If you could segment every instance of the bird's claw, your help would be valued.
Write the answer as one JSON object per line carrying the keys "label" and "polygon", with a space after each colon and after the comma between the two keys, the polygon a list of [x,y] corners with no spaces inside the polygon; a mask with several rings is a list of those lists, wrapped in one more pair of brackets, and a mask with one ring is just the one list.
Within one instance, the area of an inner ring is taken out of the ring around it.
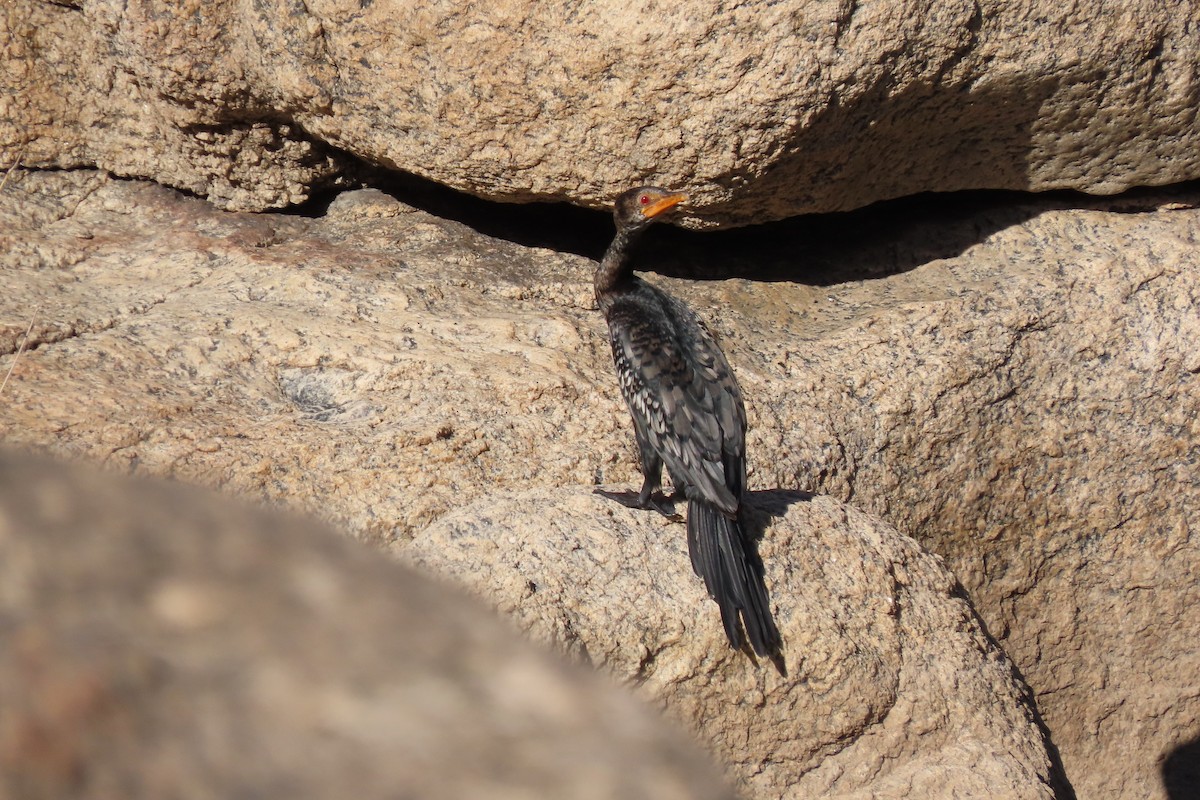
{"label": "bird's claw", "polygon": [[637,510],[654,510],[672,522],[684,522],[684,517],[675,511],[674,501],[675,495],[668,497],[659,491],[646,497],[632,491],[614,492],[596,488],[593,493],[618,502],[629,508]]}

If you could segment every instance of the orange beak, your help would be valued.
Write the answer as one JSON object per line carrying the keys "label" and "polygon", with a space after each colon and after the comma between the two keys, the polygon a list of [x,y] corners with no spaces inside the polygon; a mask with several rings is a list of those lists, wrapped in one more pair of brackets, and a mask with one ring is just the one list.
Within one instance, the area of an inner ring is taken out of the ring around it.
{"label": "orange beak", "polygon": [[683,202],[688,198],[685,194],[670,194],[641,209],[643,216],[648,219],[653,218]]}

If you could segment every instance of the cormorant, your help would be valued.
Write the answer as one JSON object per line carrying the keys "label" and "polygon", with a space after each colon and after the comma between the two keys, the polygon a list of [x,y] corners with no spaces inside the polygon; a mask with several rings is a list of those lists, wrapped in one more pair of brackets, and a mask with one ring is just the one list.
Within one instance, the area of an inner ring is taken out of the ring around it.
{"label": "cormorant", "polygon": [[742,623],[757,655],[776,659],[782,641],[771,614],[761,566],[741,523],[741,505],[746,486],[745,436],[746,418],[741,392],[729,364],[705,325],[685,304],[634,275],[630,252],[635,240],[654,221],[687,198],[656,187],[639,187],[621,194],[614,204],[616,234],[593,276],[597,302],[608,323],[613,356],[621,390],[632,416],[644,480],[636,501],[601,492],[628,505],[671,513],[656,498],[664,463],[675,487],[674,496],[688,499],[687,535],[691,564],[720,608],[723,627],[732,648],[742,649]]}

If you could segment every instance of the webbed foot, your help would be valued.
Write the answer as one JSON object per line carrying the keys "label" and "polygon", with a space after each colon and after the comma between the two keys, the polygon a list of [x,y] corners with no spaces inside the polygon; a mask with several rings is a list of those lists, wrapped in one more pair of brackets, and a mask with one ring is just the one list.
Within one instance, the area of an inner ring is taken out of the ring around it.
{"label": "webbed foot", "polygon": [[674,503],[677,493],[669,497],[660,492],[655,492],[650,494],[636,493],[631,491],[617,492],[612,492],[596,488],[594,493],[618,502],[629,508],[639,510],[653,510],[670,520],[674,522],[683,522],[684,518],[676,512]]}

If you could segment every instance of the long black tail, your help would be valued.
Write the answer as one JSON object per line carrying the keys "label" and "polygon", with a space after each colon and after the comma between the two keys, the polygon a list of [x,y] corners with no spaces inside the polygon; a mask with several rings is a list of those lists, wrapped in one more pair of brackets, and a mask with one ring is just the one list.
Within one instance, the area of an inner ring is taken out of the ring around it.
{"label": "long black tail", "polygon": [[742,649],[742,622],[755,653],[762,657],[773,657],[779,654],[782,640],[772,617],[761,562],[753,551],[738,520],[730,518],[703,500],[689,499],[687,526],[689,552],[694,570],[704,581],[709,594],[719,605],[723,625],[730,644],[735,649]]}

